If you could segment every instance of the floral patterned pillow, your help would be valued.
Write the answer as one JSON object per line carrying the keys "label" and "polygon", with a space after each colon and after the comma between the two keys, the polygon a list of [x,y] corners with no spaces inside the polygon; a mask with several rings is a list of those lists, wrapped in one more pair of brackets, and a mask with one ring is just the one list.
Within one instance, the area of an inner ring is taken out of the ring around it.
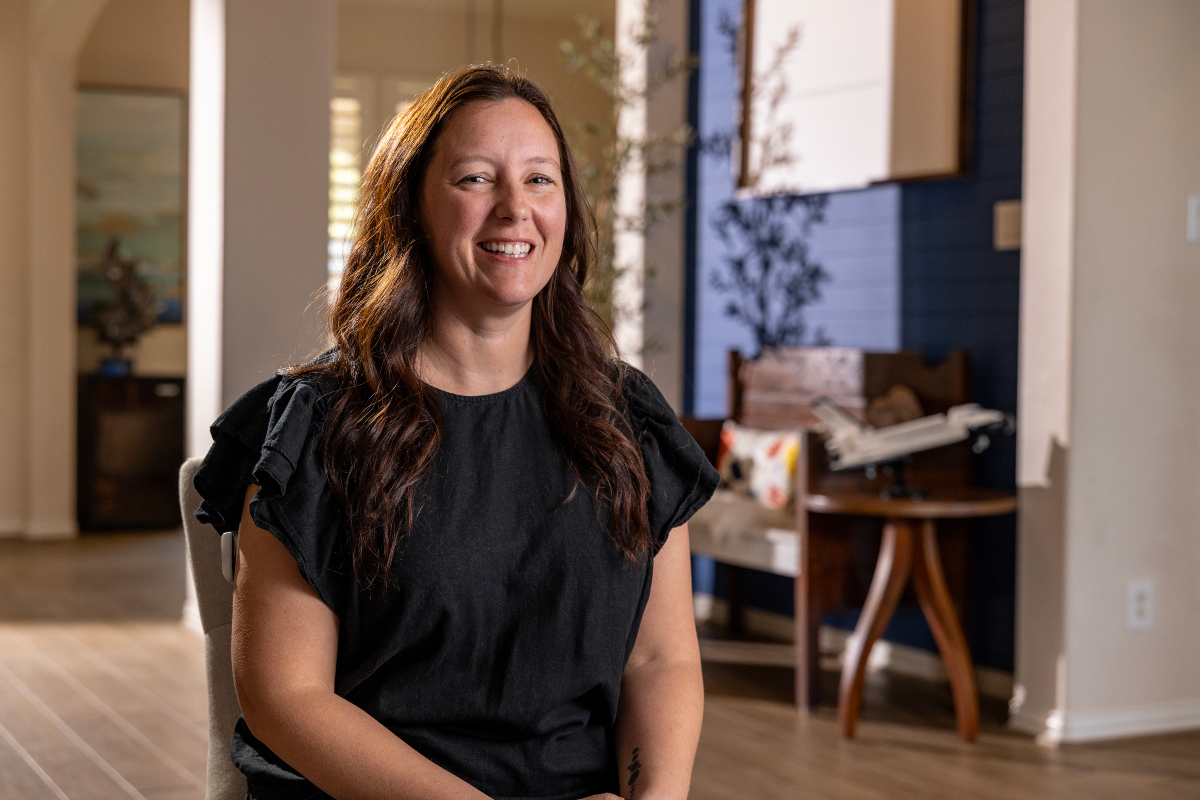
{"label": "floral patterned pillow", "polygon": [[727,419],[722,426],[717,463],[724,487],[756,498],[765,506],[776,509],[784,508],[792,499],[796,467],[800,446],[799,432],[792,430],[762,430],[746,427]]}

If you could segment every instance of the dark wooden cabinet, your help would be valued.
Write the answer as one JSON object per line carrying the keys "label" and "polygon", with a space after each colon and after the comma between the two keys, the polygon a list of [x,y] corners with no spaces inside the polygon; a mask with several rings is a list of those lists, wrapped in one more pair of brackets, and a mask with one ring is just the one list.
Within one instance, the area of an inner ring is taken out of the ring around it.
{"label": "dark wooden cabinet", "polygon": [[181,524],[178,490],[178,470],[184,459],[184,379],[178,378],[85,376],[80,377],[79,402],[78,518],[82,530],[157,528],[175,527]]}

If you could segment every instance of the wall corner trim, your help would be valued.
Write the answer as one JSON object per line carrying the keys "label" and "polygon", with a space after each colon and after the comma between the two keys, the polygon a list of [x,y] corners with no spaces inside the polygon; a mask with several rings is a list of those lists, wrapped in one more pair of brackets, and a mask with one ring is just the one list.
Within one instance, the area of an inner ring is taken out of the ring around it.
{"label": "wall corner trim", "polygon": [[1074,712],[1056,710],[1045,712],[1019,710],[1012,713],[1009,724],[1012,729],[1037,736],[1047,743],[1075,743],[1169,733],[1200,728],[1200,698],[1188,699],[1094,711]]}

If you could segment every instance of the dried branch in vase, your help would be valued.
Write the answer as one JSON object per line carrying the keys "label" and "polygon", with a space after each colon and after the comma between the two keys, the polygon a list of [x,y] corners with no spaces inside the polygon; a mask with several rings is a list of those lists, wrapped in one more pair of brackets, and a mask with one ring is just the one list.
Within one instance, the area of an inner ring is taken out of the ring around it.
{"label": "dried branch in vase", "polygon": [[88,321],[97,330],[99,340],[110,347],[113,360],[125,358],[127,349],[156,324],[161,308],[153,287],[138,275],[137,262],[120,256],[120,240],[113,236],[107,247],[103,264],[103,274],[115,291],[116,299],[101,303]]}
{"label": "dried branch in vase", "polygon": [[[724,313],[749,328],[759,353],[768,348],[806,344],[831,344],[823,330],[810,331],[805,319],[805,309],[821,298],[821,285],[831,278],[811,252],[809,242],[813,227],[825,221],[828,194],[808,195],[763,195],[740,198],[736,195],[720,204],[709,223],[725,247],[722,266],[708,274],[711,287],[727,296]],[[787,72],[788,60],[801,44],[801,31],[794,27],[775,51],[765,70],[754,74],[743,97],[743,114],[758,96],[766,98],[766,112],[756,125],[742,126],[742,134],[749,133],[749,142],[731,130],[716,132],[699,140],[700,153],[732,163],[736,155],[743,166],[738,182],[741,189],[753,191],[765,170],[794,163],[800,158],[791,151],[792,127],[779,122],[777,113],[789,91]],[[745,42],[740,27],[729,14],[721,14],[718,24],[735,69],[748,66],[748,60],[738,57]],[[748,150],[757,155],[755,159],[740,158]]]}
{"label": "dried branch in vase", "polygon": [[656,225],[687,206],[683,196],[649,196],[634,213],[618,213],[618,188],[622,177],[631,169],[641,169],[647,180],[677,170],[684,150],[694,141],[694,131],[684,124],[668,132],[629,136],[619,131],[618,122],[623,112],[635,104],[650,101],[664,86],[686,77],[697,66],[697,60],[688,54],[674,54],[663,65],[650,67],[643,86],[630,78],[636,61],[642,59],[657,41],[657,21],[652,3],[647,5],[640,28],[630,33],[634,52],[619,52],[614,40],[604,35],[599,20],[580,16],[580,42],[561,41],[559,50],[570,71],[579,72],[602,91],[611,103],[611,117],[602,124],[588,124],[576,119],[568,119],[565,126],[584,181],[584,190],[596,214],[598,263],[584,293],[603,320],[612,327],[622,314],[639,314],[647,310],[619,308],[614,304],[613,285],[634,269],[643,281],[654,277],[653,264],[617,264],[615,260],[615,238],[623,232],[647,233]]}

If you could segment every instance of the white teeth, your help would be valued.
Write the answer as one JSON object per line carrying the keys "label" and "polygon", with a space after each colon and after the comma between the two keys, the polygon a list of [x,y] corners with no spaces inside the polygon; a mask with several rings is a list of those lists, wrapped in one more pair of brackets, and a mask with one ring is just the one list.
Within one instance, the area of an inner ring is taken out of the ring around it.
{"label": "white teeth", "polygon": [[511,243],[485,242],[482,246],[490,252],[512,256],[523,257],[529,253],[531,249],[531,245],[524,243]]}

